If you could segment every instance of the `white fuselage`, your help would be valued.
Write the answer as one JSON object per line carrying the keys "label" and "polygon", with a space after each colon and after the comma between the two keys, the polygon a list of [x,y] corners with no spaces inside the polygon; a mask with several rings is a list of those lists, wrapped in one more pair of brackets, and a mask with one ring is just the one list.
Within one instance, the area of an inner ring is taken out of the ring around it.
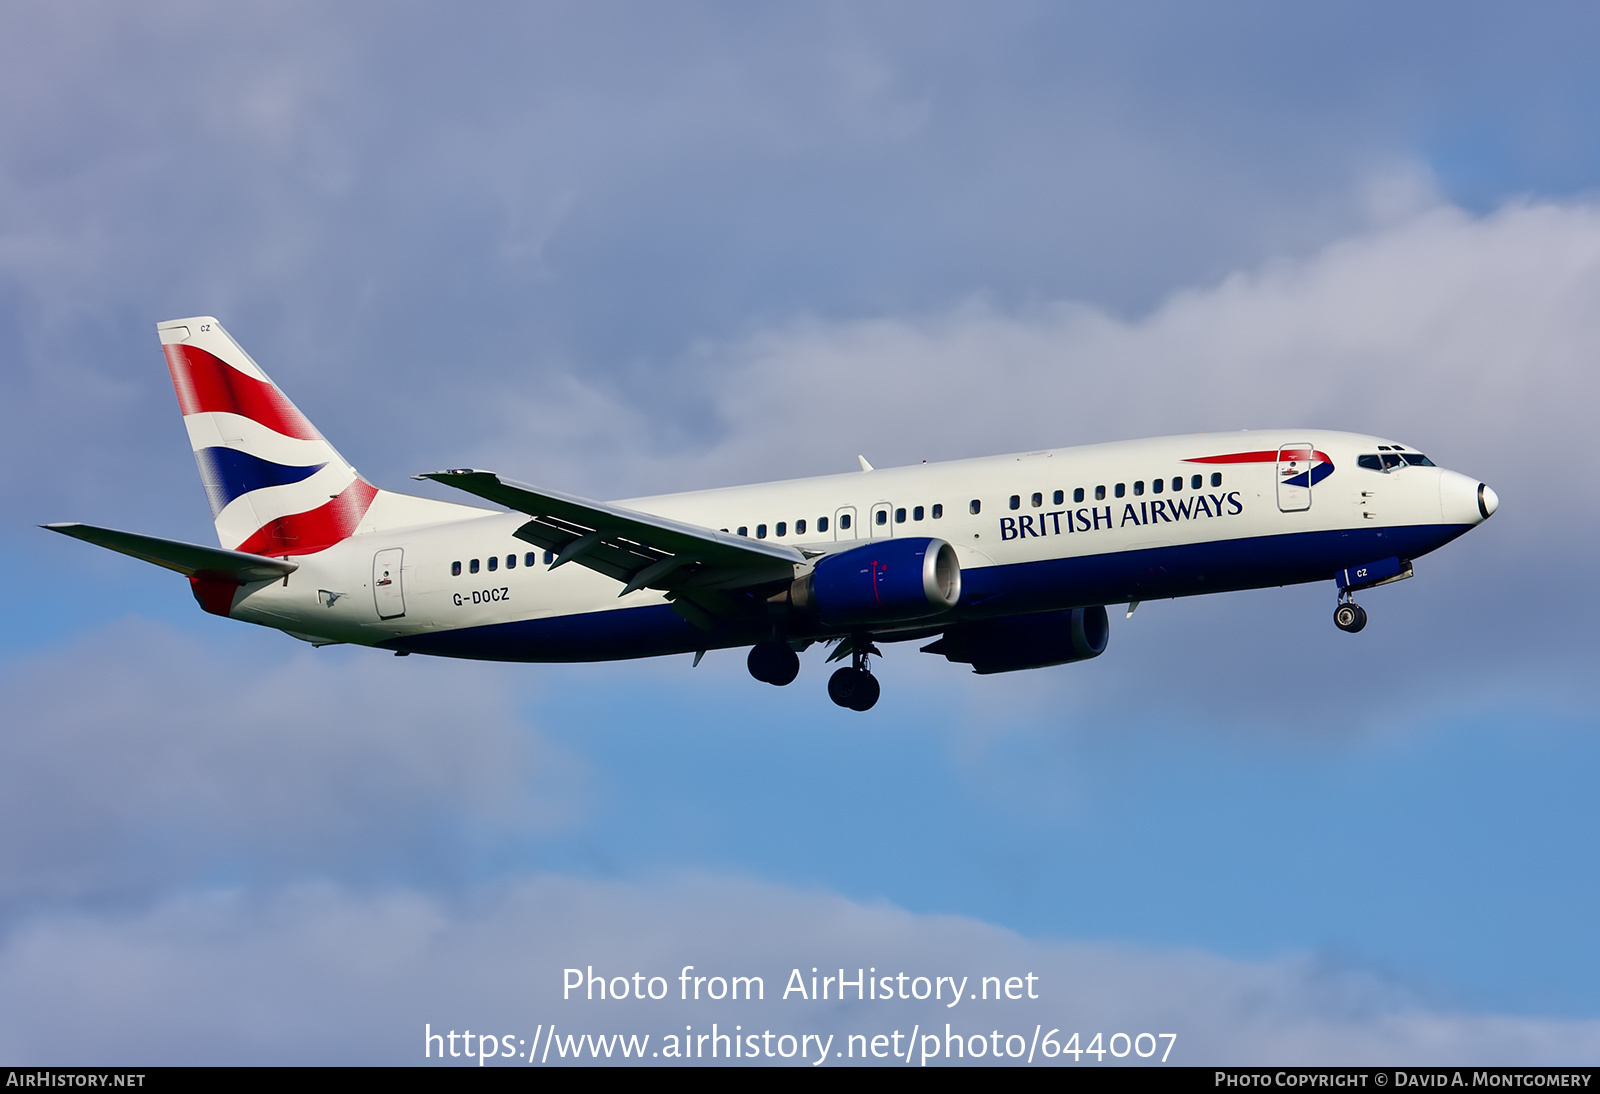
{"label": "white fuselage", "polygon": [[[1478,480],[1433,466],[1360,467],[1357,458],[1399,447],[1378,438],[1315,429],[1147,439],[641,498],[617,503],[632,510],[824,553],[846,550],[880,537],[933,536],[954,546],[964,579],[962,600],[946,621],[1334,578],[1336,571],[1391,556],[1416,557],[1459,535],[1485,517]],[[550,569],[548,554],[514,536],[529,517],[381,492],[357,534],[323,551],[299,557],[295,574],[245,588],[230,615],[320,642],[347,642],[420,652],[517,660],[586,660],[702,649],[751,641],[749,631],[714,633],[681,624],[660,592],[645,588],[619,597],[620,583],[576,564]],[[1302,489],[1283,485],[1297,469],[1274,460],[1227,462],[1226,457],[1304,447],[1326,458],[1330,469]],[[921,634],[940,629],[937,619],[914,628]]]}

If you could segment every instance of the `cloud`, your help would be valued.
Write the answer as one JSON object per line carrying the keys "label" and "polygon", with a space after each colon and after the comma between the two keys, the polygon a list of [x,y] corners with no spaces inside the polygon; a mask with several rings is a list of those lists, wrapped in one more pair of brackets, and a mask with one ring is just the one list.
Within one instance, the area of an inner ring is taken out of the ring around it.
{"label": "cloud", "polygon": [[406,665],[391,658],[285,648],[280,637],[238,633],[211,646],[154,624],[129,619],[78,639],[65,648],[14,660],[0,679],[0,706],[7,711],[7,732],[0,740],[0,911],[9,916],[43,901],[132,901],[198,877],[245,879],[333,875],[348,879],[403,876],[473,877],[506,848],[569,823],[582,806],[583,767],[522,723],[504,675],[484,666],[441,661]]}
{"label": "cloud", "polygon": [[[139,468],[179,467],[172,409],[150,327],[160,318],[217,314],[361,465],[386,474],[437,466],[496,421],[504,389],[543,395],[540,379],[570,370],[650,419],[650,437],[671,443],[726,429],[708,411],[695,343],[719,347],[811,314],[825,325],[842,317],[937,316],[974,294],[1004,317],[1075,301],[1121,314],[1143,313],[1178,288],[1319,246],[1411,206],[1437,173],[1410,148],[1408,125],[1449,93],[1415,79],[1416,61],[1323,20],[1184,11],[1134,18],[1026,6],[994,12],[890,5],[759,12],[707,3],[670,16],[613,7],[487,6],[466,23],[423,8],[278,6],[213,9],[182,3],[6,11],[0,42],[0,412],[0,457],[46,468],[4,489],[33,503],[72,492],[115,510],[133,500],[98,485],[132,457]],[[1481,85],[1483,67],[1455,59],[1496,53],[1505,37],[1493,20],[1464,21],[1443,75]],[[572,458],[604,457],[607,422],[587,422]],[[1432,42],[1433,27],[1385,15],[1394,41]],[[1281,77],[1285,55],[1319,73],[1316,95]],[[139,504],[168,520],[184,510],[154,489]],[[80,424],[70,445],[52,423]]]}
{"label": "cloud", "polygon": [[[1284,259],[1176,294],[1147,315],[1128,320],[1086,303],[1065,301],[1028,308],[1003,308],[978,297],[949,311],[844,322],[797,318],[731,341],[705,343],[693,355],[708,389],[714,392],[721,435],[703,450],[683,453],[655,476],[713,475],[779,475],[799,462],[811,473],[846,470],[857,447],[872,448],[880,464],[1027,450],[1153,434],[1300,424],[1395,434],[1440,451],[1454,465],[1531,478],[1532,498],[1516,491],[1522,504],[1547,505],[1566,493],[1565,475],[1529,474],[1550,469],[1543,450],[1517,445],[1533,431],[1578,431],[1597,382],[1589,357],[1600,323],[1590,304],[1600,286],[1600,209],[1590,204],[1512,204],[1485,218],[1436,204],[1379,229],[1343,239],[1303,259]],[[637,435],[642,406],[615,428],[615,439]],[[1572,476],[1591,494],[1588,477]]]}
{"label": "cloud", "polygon": [[[365,893],[330,885],[172,895],[138,912],[57,915],[14,929],[0,949],[0,1053],[50,1064],[275,1063],[416,1063],[422,1059],[424,1022],[437,1032],[471,1030],[531,1042],[540,1026],[570,1033],[648,1033],[655,1048],[668,1033],[724,1031],[833,1034],[835,1051],[845,1051],[850,1034],[928,1033],[958,1032],[985,1041],[993,1030],[1032,1043],[1036,1027],[1089,1044],[1094,1034],[1177,1033],[1170,1062],[1188,1064],[1393,1064],[1570,1063],[1589,1059],[1600,1044],[1600,1023],[1462,1014],[1430,1004],[1407,987],[1309,954],[1245,963],[1196,952],[1035,940],[966,918],[913,915],[899,908],[727,877],[688,875],[628,884],[543,876],[462,889],[447,899],[401,888]],[[813,966],[820,976],[864,968],[907,977],[895,990],[922,991],[914,977],[956,976],[973,993],[992,975],[991,997],[1013,976],[1017,1000],[980,999],[903,1001],[782,998],[796,969],[810,994]],[[662,976],[668,996],[661,1001],[562,999],[564,969],[593,969],[598,976]],[[681,1001],[680,971],[688,964],[704,977],[761,976],[763,1002]]]}

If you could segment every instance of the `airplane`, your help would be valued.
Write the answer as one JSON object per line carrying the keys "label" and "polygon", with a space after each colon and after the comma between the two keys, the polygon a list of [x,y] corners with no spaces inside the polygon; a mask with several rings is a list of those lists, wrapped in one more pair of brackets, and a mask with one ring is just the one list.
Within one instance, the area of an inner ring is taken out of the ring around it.
{"label": "airplane", "polygon": [[43,527],[182,573],[205,612],[275,628],[316,645],[351,643],[410,654],[520,662],[576,662],[687,654],[748,646],[747,667],[756,680],[782,687],[797,678],[801,652],[819,641],[831,645],[828,694],[840,707],[868,711],[881,694],[869,664],[883,642],[932,640],[920,649],[988,675],[1097,658],[1108,647],[1108,606],[1210,593],[1333,580],[1336,588],[1335,625],[1354,634],[1368,621],[1354,594],[1413,576],[1415,562],[1492,516],[1499,498],[1484,482],[1435,465],[1416,448],[1373,436],[1308,429],[1185,435],[881,469],[859,456],[859,472],[607,502],[519,483],[488,470],[452,469],[417,475],[474,497],[468,505],[374,487],[351,466],[212,317],[194,317],[156,327],[222,545],[212,547],[76,523]]}

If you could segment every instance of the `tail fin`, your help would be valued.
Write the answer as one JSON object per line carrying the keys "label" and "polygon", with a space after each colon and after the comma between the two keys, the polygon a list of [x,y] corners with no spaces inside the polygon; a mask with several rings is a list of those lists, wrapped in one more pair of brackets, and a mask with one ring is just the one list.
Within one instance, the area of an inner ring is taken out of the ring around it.
{"label": "tail fin", "polygon": [[213,317],[199,317],[159,323],[158,330],[222,547],[262,555],[299,555],[320,551],[351,536],[379,493],[331,446]]}

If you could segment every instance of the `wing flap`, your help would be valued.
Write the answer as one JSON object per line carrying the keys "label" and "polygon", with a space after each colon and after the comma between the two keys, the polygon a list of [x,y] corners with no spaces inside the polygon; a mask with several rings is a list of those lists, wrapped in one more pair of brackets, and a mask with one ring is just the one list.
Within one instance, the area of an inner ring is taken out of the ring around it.
{"label": "wing flap", "polygon": [[189,576],[224,577],[242,584],[259,581],[276,580],[298,569],[298,564],[291,561],[65,521],[40,526]]}
{"label": "wing flap", "polygon": [[513,534],[556,555],[553,566],[574,562],[625,584],[621,595],[646,587],[669,591],[691,588],[740,589],[792,580],[808,556],[789,546],[722,533],[703,527],[506,480],[491,472],[463,468],[415,476],[449,485],[532,517]]}

